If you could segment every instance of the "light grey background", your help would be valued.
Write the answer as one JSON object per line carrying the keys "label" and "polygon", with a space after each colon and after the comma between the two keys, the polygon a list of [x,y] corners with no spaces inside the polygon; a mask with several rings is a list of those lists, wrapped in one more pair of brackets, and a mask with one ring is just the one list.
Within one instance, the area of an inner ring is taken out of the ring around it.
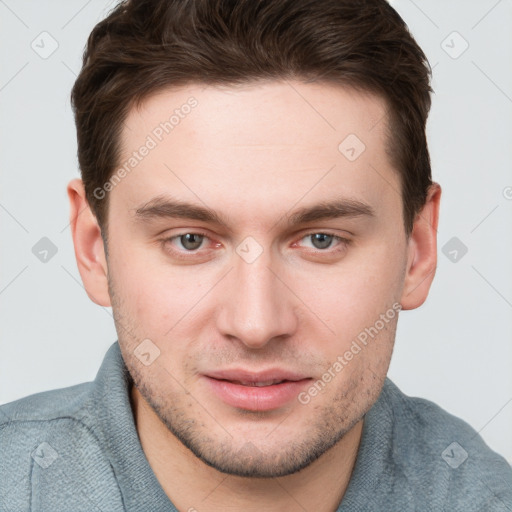
{"label": "light grey background", "polygon": [[[472,425],[491,447],[512,461],[512,75],[512,2],[508,0],[443,1],[397,0],[393,2],[433,65],[435,95],[428,130],[434,177],[443,187],[439,235],[439,263],[429,299],[420,309],[401,313],[390,376],[405,393],[428,398]],[[75,261],[68,221],[67,182],[78,175],[75,129],[68,97],[81,63],[82,50],[92,28],[116,2],[55,0],[43,2],[0,0],[0,141],[0,226],[1,232],[0,297],[1,325],[0,348],[0,404],[43,390],[62,387],[93,379],[108,347],[117,339],[110,309],[96,306],[85,295]],[[42,263],[31,250],[42,237],[48,237],[59,251]],[[462,256],[461,243],[468,249]]]}

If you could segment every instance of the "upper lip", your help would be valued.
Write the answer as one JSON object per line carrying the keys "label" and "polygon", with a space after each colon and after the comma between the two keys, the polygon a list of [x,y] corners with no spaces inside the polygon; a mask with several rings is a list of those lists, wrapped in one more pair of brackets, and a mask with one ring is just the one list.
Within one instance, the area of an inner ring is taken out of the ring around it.
{"label": "upper lip", "polygon": [[218,370],[205,373],[205,376],[219,380],[224,380],[233,381],[254,383],[274,381],[297,381],[309,378],[303,374],[284,369],[274,368],[256,372],[242,369],[234,369]]}

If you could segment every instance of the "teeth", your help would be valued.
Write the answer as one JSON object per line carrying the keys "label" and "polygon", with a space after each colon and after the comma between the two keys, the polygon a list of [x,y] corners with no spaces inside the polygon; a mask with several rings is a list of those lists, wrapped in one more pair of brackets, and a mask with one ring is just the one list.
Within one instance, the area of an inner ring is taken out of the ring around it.
{"label": "teeth", "polygon": [[282,380],[270,380],[268,381],[257,382],[241,381],[233,381],[238,384],[245,385],[243,386],[261,387],[268,386],[283,382]]}

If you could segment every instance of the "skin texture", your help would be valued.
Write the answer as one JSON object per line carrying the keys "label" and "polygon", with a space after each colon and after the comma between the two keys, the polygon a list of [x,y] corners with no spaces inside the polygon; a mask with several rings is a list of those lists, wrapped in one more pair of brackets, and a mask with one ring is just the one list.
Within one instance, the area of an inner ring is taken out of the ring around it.
{"label": "skin texture", "polygon": [[[108,258],[96,219],[87,205],[81,180],[70,181],[71,224],[78,266],[89,297],[99,305],[112,306],[122,354],[135,383],[131,393],[135,421],[143,449],[164,490],[179,509],[216,510],[335,510],[347,487],[359,445],[364,415],[377,399],[387,373],[394,343],[398,313],[386,322],[375,323],[395,305],[411,310],[425,302],[436,268],[436,236],[441,188],[434,183],[409,239],[404,232],[399,178],[386,153],[387,123],[383,99],[337,86],[294,82],[264,82],[235,87],[215,87],[195,84],[158,93],[130,111],[123,130],[123,163],[172,112],[193,96],[198,104],[109,192]],[[311,379],[305,391],[331,369],[331,380],[305,404],[295,398],[270,411],[250,411],[226,404],[210,388],[203,375],[216,370],[235,368],[257,372],[269,368],[285,368]],[[139,218],[137,210],[160,194],[214,210],[224,223],[180,218]],[[319,219],[290,227],[287,222],[298,209],[337,199],[357,200],[370,206],[375,215]],[[365,329],[378,325],[378,333],[337,372],[332,367]],[[337,147],[350,134],[356,134],[366,149],[352,162]],[[147,367],[136,357],[136,348],[146,339],[161,352]],[[177,234],[204,233],[193,252]],[[323,246],[313,243],[314,233],[336,235]],[[250,262],[239,255],[241,246],[257,257]]]}

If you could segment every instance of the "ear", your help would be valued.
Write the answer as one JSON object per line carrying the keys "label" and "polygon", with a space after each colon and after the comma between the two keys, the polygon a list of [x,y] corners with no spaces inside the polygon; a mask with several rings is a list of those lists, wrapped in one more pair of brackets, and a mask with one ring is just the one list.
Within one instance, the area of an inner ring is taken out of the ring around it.
{"label": "ear", "polygon": [[434,182],[428,190],[426,202],[423,208],[416,216],[411,234],[408,243],[408,257],[403,292],[401,300],[402,309],[407,310],[418,308],[425,302],[437,268],[437,232],[441,191],[440,185]]}
{"label": "ear", "polygon": [[70,181],[67,187],[67,191],[70,203],[70,223],[77,265],[86,291],[90,299],[98,305],[111,307],[110,297],[108,291],[108,270],[101,231],[96,218],[90,208],[85,195],[85,191],[82,180],[77,178]]}

